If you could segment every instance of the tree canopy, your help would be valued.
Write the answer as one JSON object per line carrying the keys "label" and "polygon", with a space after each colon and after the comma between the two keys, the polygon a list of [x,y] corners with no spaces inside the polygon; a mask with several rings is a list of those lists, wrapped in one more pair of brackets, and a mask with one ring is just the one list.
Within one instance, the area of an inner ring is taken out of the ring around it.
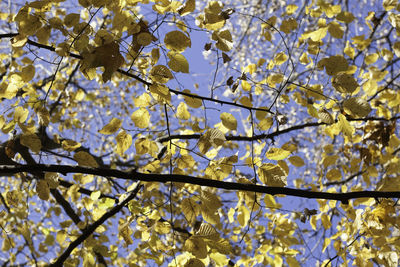
{"label": "tree canopy", "polygon": [[1,238],[0,263],[4,266],[26,265],[31,266],[242,266],[398,266],[400,251],[400,131],[397,125],[400,115],[400,3],[394,0],[372,1],[320,0],[313,1],[245,0],[208,1],[184,0],[40,0],[36,1],[1,1],[0,6],[0,130],[0,232]]}

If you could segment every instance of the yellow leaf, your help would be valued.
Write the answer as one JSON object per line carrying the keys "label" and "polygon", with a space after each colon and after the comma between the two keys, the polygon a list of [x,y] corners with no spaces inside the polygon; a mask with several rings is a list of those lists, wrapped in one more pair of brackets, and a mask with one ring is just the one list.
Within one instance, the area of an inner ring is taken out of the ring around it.
{"label": "yellow leaf", "polygon": [[343,37],[344,32],[342,28],[339,23],[333,21],[329,23],[328,30],[331,36],[335,38],[340,39]]}
{"label": "yellow leaf", "polygon": [[266,157],[271,160],[280,160],[284,159],[290,155],[292,153],[289,151],[285,150],[281,148],[270,148],[266,154]]}
{"label": "yellow leaf", "polygon": [[43,107],[36,109],[37,117],[38,115],[39,124],[47,127],[50,122],[50,114],[48,110],[44,107]]}
{"label": "yellow leaf", "polygon": [[188,120],[191,116],[187,109],[187,105],[183,102],[182,102],[178,105],[177,109],[177,113],[176,114],[178,118],[184,120]]}
{"label": "yellow leaf", "polygon": [[96,68],[101,66],[105,68],[102,77],[104,83],[111,79],[112,74],[119,69],[120,66],[124,63],[124,59],[120,53],[119,48],[119,44],[115,41],[114,41],[98,47],[97,47],[91,52],[82,53],[82,57],[83,57],[82,61],[81,70],[84,75],[88,78],[92,78],[90,75],[90,69]]}
{"label": "yellow leaf", "polygon": [[216,41],[217,41],[216,46],[216,47],[222,51],[227,52],[231,50],[233,46],[232,38],[231,34],[229,30],[224,30],[220,32],[214,31],[212,35],[212,39]]}
{"label": "yellow leaf", "polygon": [[[393,49],[395,54],[399,59],[400,57],[400,42],[395,42],[393,45]],[[398,24],[400,25],[400,20]]]}
{"label": "yellow leaf", "polygon": [[[198,98],[191,97],[189,96],[183,95],[185,101],[187,105],[193,108],[198,108],[202,106],[202,100]],[[191,94],[197,96],[197,95],[190,92],[190,90],[186,89],[184,89],[183,92],[186,93]]]}
{"label": "yellow leaf", "polygon": [[235,117],[232,114],[224,112],[224,113],[221,114],[220,117],[221,120],[223,125],[227,128],[231,130],[236,130],[237,128],[237,121]]}
{"label": "yellow leaf", "polygon": [[292,15],[298,8],[299,7],[293,4],[290,4],[286,6],[286,12],[288,15]]}
{"label": "yellow leaf", "polygon": [[311,216],[310,223],[311,226],[314,231],[317,229],[317,219],[316,217],[318,216],[313,215],[315,216]]}
{"label": "yellow leaf", "polygon": [[333,78],[332,84],[335,89],[342,93],[353,93],[359,85],[353,76],[346,73],[340,73]]}
{"label": "yellow leaf", "polygon": [[332,169],[327,172],[326,177],[329,181],[338,181],[342,178],[342,174],[341,174],[340,170],[336,169]]}
{"label": "yellow leaf", "polygon": [[127,149],[132,145],[132,136],[129,134],[125,132],[127,131],[121,130],[116,137],[117,146],[116,153],[120,155],[122,157]]}
{"label": "yellow leaf", "polygon": [[65,26],[69,27],[73,27],[79,23],[80,18],[80,14],[74,13],[70,13],[65,16],[63,21],[64,21]]}
{"label": "yellow leaf", "polygon": [[29,149],[35,153],[39,153],[42,146],[41,147],[41,142],[38,136],[34,134],[23,134],[20,139],[21,146],[22,145],[28,147]]}
{"label": "yellow leaf", "polygon": [[28,82],[32,80],[35,74],[35,67],[33,65],[29,65],[25,67],[24,67],[21,72],[20,74],[22,79],[25,81],[23,82]]}
{"label": "yellow leaf", "polygon": [[339,114],[338,117],[338,124],[341,130],[346,136],[351,137],[352,137],[355,131],[354,127],[352,127],[343,114]]}
{"label": "yellow leaf", "polygon": [[361,98],[357,97],[347,99],[343,102],[343,106],[346,112],[347,112],[355,117],[359,118],[361,117],[365,117],[371,112],[371,108],[369,103],[365,100]]}
{"label": "yellow leaf", "polygon": [[346,59],[341,55],[336,55],[338,56],[332,56],[328,58],[325,58],[318,62],[318,67],[325,67],[326,71],[327,74],[331,76],[338,74],[340,72],[346,71],[348,68],[348,63]]}
{"label": "yellow leaf", "polygon": [[321,215],[321,220],[322,224],[325,229],[329,229],[332,225],[330,220],[327,214],[326,215],[325,213]]}
{"label": "yellow leaf", "polygon": [[250,91],[251,89],[251,84],[248,82],[244,80],[242,80],[241,83],[242,89],[245,91]]}
{"label": "yellow leaf", "polygon": [[151,78],[155,81],[161,83],[165,83],[169,81],[171,79],[173,79],[173,76],[171,72],[166,66],[162,65],[157,65],[153,67],[150,72]]}
{"label": "yellow leaf", "polygon": [[120,119],[116,118],[112,118],[111,121],[100,130],[98,132],[105,135],[110,135],[116,132],[121,127],[122,123],[122,121]]}
{"label": "yellow leaf", "polygon": [[153,65],[157,63],[159,59],[160,55],[159,48],[153,48],[151,52],[151,64]]}
{"label": "yellow leaf", "polygon": [[14,121],[17,123],[24,123],[28,117],[29,111],[28,109],[24,109],[23,107],[19,106],[15,109],[14,116]]}
{"label": "yellow leaf", "polygon": [[190,224],[194,224],[196,220],[196,218],[200,213],[200,208],[199,204],[194,201],[194,200],[189,198],[184,198],[180,204],[180,207],[186,219]]}
{"label": "yellow leaf", "polygon": [[153,40],[153,35],[148,32],[141,32],[137,35],[136,39],[138,44],[142,46],[146,46],[150,44]]}
{"label": "yellow leaf", "polygon": [[195,235],[203,238],[216,241],[220,239],[220,236],[218,232],[211,224],[203,222],[195,233]]}
{"label": "yellow leaf", "polygon": [[397,5],[398,7],[398,1],[396,0],[383,0],[383,3],[382,3],[385,10],[388,11],[394,8],[396,8]]}
{"label": "yellow leaf", "polygon": [[275,64],[279,66],[280,65],[287,61],[288,57],[285,53],[281,52],[277,54],[276,54],[274,58],[274,60]]}
{"label": "yellow leaf", "polygon": [[335,164],[339,157],[338,155],[328,155],[330,156],[325,156],[323,159],[322,163],[323,163],[325,169],[329,166]]}
{"label": "yellow leaf", "polygon": [[294,18],[290,18],[286,20],[283,20],[281,26],[280,25],[280,30],[285,33],[288,34],[292,31],[296,29],[298,25],[296,20]]}
{"label": "yellow leaf", "polygon": [[142,128],[146,128],[149,126],[150,120],[150,115],[146,108],[144,108],[140,107],[139,109],[132,113],[131,118],[137,127]]}
{"label": "yellow leaf", "polygon": [[170,60],[169,59],[168,65],[172,70],[176,72],[189,73],[189,64],[185,57],[181,54],[171,51],[166,55],[168,56]]}
{"label": "yellow leaf", "polygon": [[336,19],[343,22],[349,24],[347,23],[351,23],[355,18],[354,15],[350,12],[346,11],[341,11],[336,17]]}
{"label": "yellow leaf", "polygon": [[145,107],[149,106],[149,105],[151,101],[151,96],[149,94],[145,93],[144,93],[138,97],[134,99],[134,105],[137,107]]}
{"label": "yellow leaf", "polygon": [[350,46],[350,42],[348,41],[347,40],[346,46],[344,50],[344,53],[352,59],[354,59],[355,55],[355,51],[353,47]]}
{"label": "yellow leaf", "polygon": [[273,196],[269,194],[265,194],[264,201],[266,207],[269,208],[280,208],[282,204],[276,203],[274,196]]}
{"label": "yellow leaf", "polygon": [[270,117],[269,117],[262,119],[258,124],[258,125],[260,128],[260,130],[265,131],[269,129],[273,124],[273,119]]}
{"label": "yellow leaf", "polygon": [[90,195],[91,200],[95,201],[98,200],[101,194],[101,191],[97,190],[98,191],[93,191]]}
{"label": "yellow leaf", "polygon": [[61,143],[63,149],[70,152],[73,151],[81,146],[81,144],[73,140],[67,139],[65,141],[64,139]]}
{"label": "yellow leaf", "polygon": [[301,167],[305,164],[303,159],[301,157],[297,156],[291,156],[293,157],[289,157],[289,160],[291,164],[297,167]]}
{"label": "yellow leaf", "polygon": [[48,200],[50,195],[50,190],[48,185],[46,181],[42,179],[41,179],[37,181],[36,187],[36,191],[40,199],[44,200]]}
{"label": "yellow leaf", "polygon": [[178,9],[178,13],[182,16],[184,16],[194,11],[195,9],[195,0],[187,0],[184,5],[180,8]]}
{"label": "yellow leaf", "polygon": [[332,116],[327,110],[323,109],[321,109],[318,113],[318,117],[320,118],[322,122],[329,124],[331,124],[335,122]]}
{"label": "yellow leaf", "polygon": [[183,267],[205,267],[205,265],[200,259],[194,258],[192,258],[188,260]]}
{"label": "yellow leaf", "polygon": [[164,42],[167,48],[179,52],[183,52],[187,47],[191,47],[191,41],[189,37],[182,32],[180,31],[172,31],[170,32],[169,32],[165,35]]}
{"label": "yellow leaf", "polygon": [[95,168],[99,166],[93,156],[92,156],[88,153],[84,151],[79,151],[75,153],[73,157],[77,161],[78,165],[82,166],[95,167]]}
{"label": "yellow leaf", "polygon": [[303,37],[306,38],[311,38],[312,41],[317,42],[321,41],[326,35],[328,30],[328,27],[322,27],[317,30],[307,33],[303,34]]}
{"label": "yellow leaf", "polygon": [[150,85],[150,91],[155,98],[159,101],[163,103],[169,103],[171,99],[171,95],[169,90],[166,86],[159,84],[154,84]]}
{"label": "yellow leaf", "polygon": [[258,171],[259,175],[261,181],[268,186],[271,186],[282,187],[287,185],[286,179],[286,175],[282,169],[282,168],[277,165],[271,164],[272,163],[268,163],[266,164],[262,164]]}
{"label": "yellow leaf", "polygon": [[49,187],[49,188],[54,189],[58,187],[59,183],[59,177],[58,173],[48,172],[46,172],[45,175],[45,179],[44,179],[47,183]]}
{"label": "yellow leaf", "polygon": [[203,259],[207,257],[207,248],[206,244],[203,239],[199,237],[191,236],[190,238],[186,240],[184,246],[184,250],[185,250],[192,253],[195,257],[199,259]]}

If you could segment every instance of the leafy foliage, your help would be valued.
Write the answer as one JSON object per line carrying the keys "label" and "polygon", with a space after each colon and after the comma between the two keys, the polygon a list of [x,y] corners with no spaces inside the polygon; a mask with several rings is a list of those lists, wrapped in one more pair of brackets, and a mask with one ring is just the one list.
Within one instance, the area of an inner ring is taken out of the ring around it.
{"label": "leafy foliage", "polygon": [[0,2],[0,127],[2,134],[0,141],[0,214],[1,240],[0,263],[4,266],[24,265],[35,266],[145,266],[149,265],[180,266],[331,266],[335,265],[398,266],[400,251],[400,221],[398,200],[400,196],[400,129],[397,125],[400,111],[400,41],[400,2],[391,0],[375,1],[264,1],[128,0],[122,1],[100,0],[35,0]]}

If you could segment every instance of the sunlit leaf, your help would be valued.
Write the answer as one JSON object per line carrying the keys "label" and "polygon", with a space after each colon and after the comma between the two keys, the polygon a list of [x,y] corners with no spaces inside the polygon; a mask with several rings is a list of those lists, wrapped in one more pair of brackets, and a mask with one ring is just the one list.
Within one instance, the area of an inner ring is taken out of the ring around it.
{"label": "sunlit leaf", "polygon": [[149,126],[150,120],[150,115],[147,109],[145,108],[140,107],[139,109],[135,111],[131,114],[131,118],[135,125],[136,126],[140,128],[146,128]]}
{"label": "sunlit leaf", "polygon": [[74,158],[80,166],[97,167],[99,166],[97,162],[92,155],[91,155],[87,152],[83,151],[79,151],[74,154]]}
{"label": "sunlit leaf", "polygon": [[266,154],[266,157],[271,160],[281,160],[286,158],[292,153],[289,151],[285,150],[281,148],[277,148],[274,147],[270,148]]}
{"label": "sunlit leaf", "polygon": [[237,121],[236,119],[232,114],[224,112],[225,113],[221,113],[220,117],[223,125],[227,128],[231,130],[236,130],[237,128]]}
{"label": "sunlit leaf", "polygon": [[123,130],[121,131],[120,131],[116,137],[117,147],[116,153],[120,155],[121,156],[123,156],[127,149],[131,146],[132,142],[132,136],[125,131]]}
{"label": "sunlit leaf", "polygon": [[99,129],[99,133],[107,135],[110,135],[116,132],[121,127],[122,123],[122,121],[120,119],[116,118],[112,118],[111,121],[100,130]]}

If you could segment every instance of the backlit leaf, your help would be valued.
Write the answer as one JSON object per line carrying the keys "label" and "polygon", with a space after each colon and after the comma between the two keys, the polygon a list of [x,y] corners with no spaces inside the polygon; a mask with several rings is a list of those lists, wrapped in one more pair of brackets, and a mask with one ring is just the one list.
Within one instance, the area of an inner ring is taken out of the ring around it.
{"label": "backlit leaf", "polygon": [[286,175],[282,169],[282,168],[277,165],[276,165],[269,163],[265,163],[267,164],[262,164],[258,171],[260,178],[260,179],[265,185],[270,186],[283,187],[287,185],[286,179]]}
{"label": "backlit leaf", "polygon": [[301,157],[297,156],[293,156],[288,158],[291,164],[297,167],[301,167],[305,164],[303,159]]}
{"label": "backlit leaf", "polygon": [[116,137],[117,146],[116,153],[120,155],[121,156],[123,156],[125,152],[132,144],[132,136],[125,131],[123,130],[121,131],[120,131]]}
{"label": "backlit leaf", "polygon": [[136,127],[142,128],[146,128],[149,126],[150,120],[150,115],[147,109],[145,108],[140,107],[140,108],[132,113],[131,116],[132,121],[134,122]]}
{"label": "backlit leaf", "polygon": [[364,117],[365,117],[371,112],[371,108],[369,102],[361,98],[357,97],[353,97],[353,98],[346,99],[343,103],[343,108],[344,106],[345,111],[357,118]]}
{"label": "backlit leaf", "polygon": [[168,65],[173,71],[178,72],[189,73],[189,64],[186,59],[182,54],[176,53],[172,51],[171,51],[166,55],[168,56],[170,60],[169,59]]}
{"label": "backlit leaf", "polygon": [[99,166],[97,162],[92,155],[91,155],[87,152],[83,151],[79,151],[74,154],[74,158],[80,166],[97,167]]}
{"label": "backlit leaf", "polygon": [[292,153],[289,151],[285,150],[281,148],[277,148],[271,147],[266,154],[266,157],[271,160],[281,160],[286,158]]}
{"label": "backlit leaf", "polygon": [[100,130],[99,129],[99,133],[107,135],[110,135],[116,132],[121,127],[122,123],[122,121],[120,119],[116,118],[112,118],[111,121]]}
{"label": "backlit leaf", "polygon": [[221,113],[220,118],[222,122],[223,125],[230,130],[236,130],[237,128],[237,121],[235,117],[232,114],[224,112],[225,113]]}
{"label": "backlit leaf", "polygon": [[36,191],[40,199],[44,200],[48,200],[50,195],[50,190],[48,185],[46,181],[42,179],[41,179],[37,181],[36,187]]}
{"label": "backlit leaf", "polygon": [[191,41],[189,37],[182,32],[180,31],[171,31],[165,35],[164,42],[167,48],[179,52],[183,52],[187,47],[191,47]]}

